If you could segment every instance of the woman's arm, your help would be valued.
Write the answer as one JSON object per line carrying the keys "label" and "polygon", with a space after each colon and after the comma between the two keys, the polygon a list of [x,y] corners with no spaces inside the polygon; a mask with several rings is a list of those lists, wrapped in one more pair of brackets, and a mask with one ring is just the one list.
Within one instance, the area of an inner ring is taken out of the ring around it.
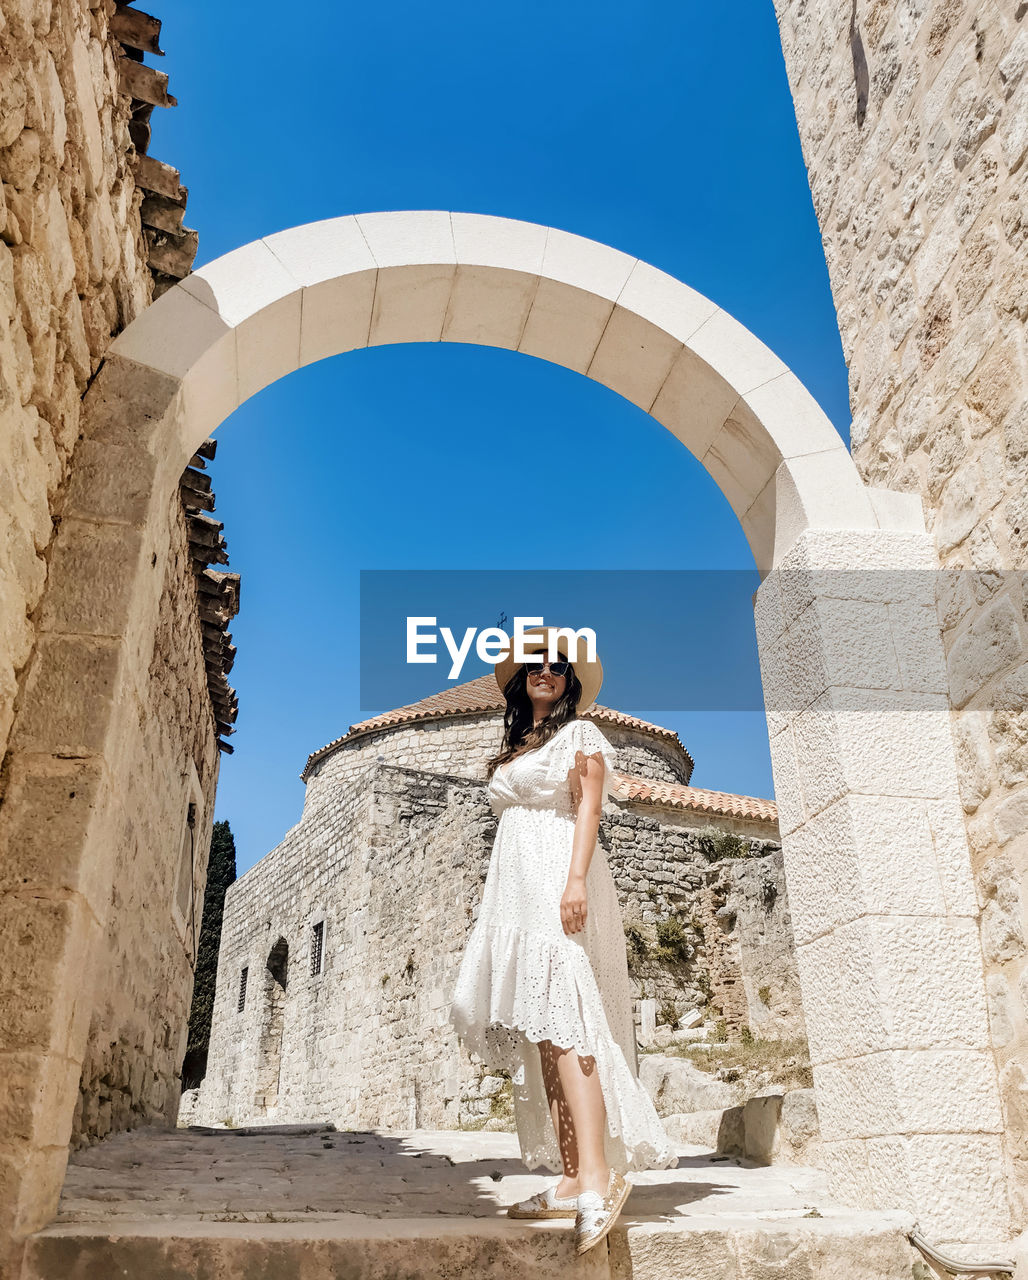
{"label": "woman's arm", "polygon": [[580,751],[576,753],[576,766],[569,773],[572,795],[576,803],[576,816],[571,859],[567,883],[560,905],[561,921],[566,936],[585,928],[587,910],[586,877],[597,840],[603,799],[602,788],[605,766],[601,753],[587,755]]}

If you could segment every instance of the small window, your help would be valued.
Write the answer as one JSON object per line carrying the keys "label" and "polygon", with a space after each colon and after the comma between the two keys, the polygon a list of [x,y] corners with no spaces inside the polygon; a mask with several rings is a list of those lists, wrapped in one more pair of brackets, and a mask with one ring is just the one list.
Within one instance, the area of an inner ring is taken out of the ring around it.
{"label": "small window", "polygon": [[248,977],[248,968],[244,967],[241,971],[237,1007],[237,1012],[244,1012]]}
{"label": "small window", "polygon": [[322,972],[324,931],[324,921],[319,921],[312,927],[311,952],[311,975],[316,976]]}

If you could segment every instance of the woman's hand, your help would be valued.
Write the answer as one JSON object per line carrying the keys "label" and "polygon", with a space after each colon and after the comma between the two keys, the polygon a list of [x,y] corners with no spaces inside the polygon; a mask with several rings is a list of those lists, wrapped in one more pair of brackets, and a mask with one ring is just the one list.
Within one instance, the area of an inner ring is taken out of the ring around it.
{"label": "woman's hand", "polygon": [[560,903],[560,912],[563,929],[566,935],[581,931],[585,926],[587,911],[587,901],[586,882],[584,877],[570,876]]}

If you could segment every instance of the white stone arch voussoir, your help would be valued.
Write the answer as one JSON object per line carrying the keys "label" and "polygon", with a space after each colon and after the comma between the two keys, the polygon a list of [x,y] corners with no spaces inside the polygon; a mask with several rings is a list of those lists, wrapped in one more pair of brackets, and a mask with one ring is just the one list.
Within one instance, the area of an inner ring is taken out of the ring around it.
{"label": "white stone arch voussoir", "polygon": [[781,360],[732,317],[682,282],[612,247],[538,224],[474,214],[421,211],[359,214],[296,227],[245,245],[195,271],[150,307],[115,341],[109,352],[181,381],[182,396],[175,464],[181,468],[202,441],[245,399],[303,365],[361,347],[427,341],[472,343],[520,351],[568,367],[612,389],[662,423],[702,462],[736,512],[761,571],[771,568],[806,527],[864,529],[879,527],[874,505],[843,442],[816,402]]}

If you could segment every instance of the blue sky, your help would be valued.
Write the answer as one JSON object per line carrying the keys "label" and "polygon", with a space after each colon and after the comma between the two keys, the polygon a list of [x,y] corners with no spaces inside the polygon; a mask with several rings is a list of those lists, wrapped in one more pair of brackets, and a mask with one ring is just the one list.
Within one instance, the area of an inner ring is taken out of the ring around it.
{"label": "blue sky", "polygon": [[[342,5],[313,0],[292,20],[263,0],[215,6],[184,0],[165,16],[162,64],[180,106],[154,114],[151,154],[179,167],[190,192],[186,222],[200,232],[198,264],[281,228],[345,213],[406,208],[452,209],[528,219],[588,236],[651,262],[709,296],[747,326],[794,369],[845,437],[849,424],[845,369],[770,0],[713,6],[678,0],[500,5],[465,3]],[[216,816],[233,824],[241,870],[266,853],[299,818],[304,791],[298,776],[308,753],[385,706],[360,707],[359,573],[369,569],[752,569],[752,557],[733,514],[717,488],[677,440],[634,406],[574,373],[515,353],[458,345],[420,344],[351,353],[300,371],[247,402],[220,429],[212,474],[233,568],[242,574],[242,610],[231,629],[239,653],[231,678],[241,698],[234,755],[223,757]],[[773,794],[765,725],[760,711],[654,713],[644,715],[676,730],[696,759],[695,785],[759,795]],[[717,626],[697,600],[697,625]]]}

